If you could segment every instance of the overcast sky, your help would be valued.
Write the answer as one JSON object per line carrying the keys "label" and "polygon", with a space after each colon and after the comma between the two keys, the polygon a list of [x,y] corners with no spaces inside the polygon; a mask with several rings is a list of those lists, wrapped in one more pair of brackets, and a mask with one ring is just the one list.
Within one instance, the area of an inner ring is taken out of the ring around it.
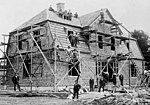
{"label": "overcast sky", "polygon": [[[78,12],[79,16],[95,11],[99,10],[103,8],[108,8],[113,17],[121,23],[128,29],[131,31],[135,30],[142,30],[150,35],[150,0],[0,0],[0,34],[8,34],[10,32],[14,29],[22,24],[43,10],[47,8],[48,8],[51,4],[53,8],[56,9],[56,4],[60,2],[66,3],[65,4],[65,9],[68,10],[70,9],[73,13]],[[2,38],[4,38],[0,35],[0,42],[2,42]]]}

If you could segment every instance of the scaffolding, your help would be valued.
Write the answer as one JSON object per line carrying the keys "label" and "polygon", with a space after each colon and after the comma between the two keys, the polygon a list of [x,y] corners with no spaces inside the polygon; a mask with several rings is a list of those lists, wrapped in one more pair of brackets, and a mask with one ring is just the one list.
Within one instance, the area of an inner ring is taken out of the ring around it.
{"label": "scaffolding", "polygon": [[[30,37],[37,47],[39,52],[42,56],[44,60],[48,66],[51,72],[55,79],[54,82],[54,90],[57,91],[57,88],[58,86],[64,79],[74,67],[78,75],[77,78],[78,81],[80,77],[81,79],[81,86],[82,84],[82,76],[81,63],[84,63],[94,75],[97,79],[97,76],[93,71],[88,65],[86,62],[84,62],[80,56],[80,51],[78,51],[78,55],[79,55],[78,59],[75,63],[72,59],[68,54],[66,50],[60,40],[58,36],[57,38],[56,32],[54,33],[50,30],[51,33],[54,38],[52,45],[54,50],[54,59],[49,59],[52,61],[54,61],[54,70],[52,67],[50,63],[48,58],[44,55],[43,51],[35,38],[38,37],[33,35],[34,28],[38,28],[39,29],[43,28],[43,26],[38,25],[34,25],[30,26]],[[32,92],[32,86],[33,82],[32,78],[34,77],[37,78],[34,75],[36,71],[35,70],[33,74],[31,74],[26,66],[25,61],[26,58],[23,58],[22,54],[23,56],[24,52],[27,57],[30,53],[31,63],[31,71],[33,71],[33,54],[37,53],[35,52],[34,52],[32,46],[31,47],[31,51],[20,52],[19,47],[18,49],[19,42],[18,44],[19,35],[23,33],[18,32],[20,31],[16,29],[17,33],[15,36],[17,37],[17,41],[11,42],[7,44],[6,43],[4,37],[4,44],[3,42],[4,48],[4,56],[5,60],[4,60],[4,65],[6,65],[6,63],[5,62],[6,58],[13,69],[15,73],[16,71],[8,55],[6,54],[5,50],[5,45],[11,45],[9,44],[16,43],[17,55],[20,56],[22,62],[29,77],[30,85],[31,89],[30,89]],[[116,22],[112,22],[107,20],[100,21],[100,24],[104,25],[103,26],[103,32],[100,32],[96,30],[82,31],[81,33],[87,32],[96,34],[95,35],[95,37],[99,36],[99,34],[111,38],[116,38],[122,40],[129,40],[129,44],[131,39],[130,36],[127,38],[122,36],[118,36],[118,25],[120,25],[124,28],[129,32],[125,27],[115,20],[114,21]],[[72,66],[58,82],[57,79],[57,62],[60,62],[67,63],[67,65],[72,65]],[[95,43],[96,49],[95,59],[97,71],[99,69],[98,66],[98,61],[100,61],[98,51],[98,43],[101,43],[103,47],[104,46],[113,46],[115,47],[117,45],[108,42],[96,40],[92,40],[88,41],[91,43]],[[57,40],[61,46],[62,49],[61,50],[65,52],[68,58],[71,59],[68,63],[68,61],[62,61],[57,59],[57,50],[55,42]],[[117,74],[121,74],[120,73],[123,69],[123,67],[128,60],[135,65],[137,70],[138,78],[142,78],[140,76],[140,72],[138,67],[132,58],[133,55],[131,50],[129,47],[129,51],[128,55],[124,61],[124,62],[120,69],[119,69]],[[115,62],[118,62],[121,57],[118,57],[116,50],[108,57],[107,62],[105,65],[97,75],[102,74],[102,73],[109,64],[112,59],[115,59]],[[111,25],[111,34],[106,33],[105,30],[105,24],[107,24]],[[129,86],[130,84],[130,73],[131,75],[130,66],[129,68]],[[80,66],[80,69],[79,69],[75,66],[78,62]],[[19,61],[17,58],[17,67],[19,67]],[[24,41],[28,39],[27,37],[26,39],[22,39],[21,41]],[[48,28],[51,29],[49,23],[48,24]],[[114,68],[111,67],[114,73]],[[56,29],[56,23],[55,25],[55,31]],[[49,49],[47,50],[51,50],[53,49]],[[39,67],[40,66],[36,67],[39,68]],[[137,82],[136,86],[138,84]],[[42,60],[41,61],[42,63]],[[107,71],[108,73],[108,70]]]}

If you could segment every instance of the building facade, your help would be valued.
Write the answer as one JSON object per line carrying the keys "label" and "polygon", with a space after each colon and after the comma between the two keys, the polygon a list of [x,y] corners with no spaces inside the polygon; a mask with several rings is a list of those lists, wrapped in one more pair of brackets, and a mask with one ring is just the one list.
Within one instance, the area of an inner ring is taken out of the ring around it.
{"label": "building facade", "polygon": [[[137,44],[136,40],[132,38],[126,37],[124,35],[119,27],[119,23],[115,20],[107,9],[103,9],[78,17],[77,13],[73,15],[70,11],[68,13],[64,8],[64,4],[60,3],[58,6],[58,10],[54,10],[53,8],[46,9],[28,21],[11,32],[10,32],[7,50],[7,54],[11,62],[7,62],[8,69],[6,75],[6,83],[9,87],[12,83],[11,78],[15,72],[19,73],[20,79],[20,83],[22,87],[30,87],[31,83],[35,87],[50,87],[69,86],[73,86],[75,80],[78,78],[80,83],[84,86],[88,86],[89,81],[90,77],[94,78],[96,83],[97,76],[103,71],[109,73],[109,82],[112,82],[112,75],[114,72],[118,74],[123,74],[125,78],[125,84],[135,84],[140,73],[142,75],[143,65],[143,57]],[[68,45],[72,51],[76,51],[75,56],[68,53]]]}

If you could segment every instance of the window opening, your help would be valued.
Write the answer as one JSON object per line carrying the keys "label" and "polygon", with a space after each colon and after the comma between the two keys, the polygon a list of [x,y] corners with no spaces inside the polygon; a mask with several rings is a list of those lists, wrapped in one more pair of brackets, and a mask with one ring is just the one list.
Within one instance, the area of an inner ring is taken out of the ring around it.
{"label": "window opening", "polygon": [[111,50],[113,50],[114,52],[115,48],[115,40],[112,36],[111,39]]}
{"label": "window opening", "polygon": [[68,31],[68,38],[70,42],[72,47],[77,47],[78,40],[77,33],[75,33],[72,31]]}
{"label": "window opening", "polygon": [[98,43],[98,47],[101,49],[103,49],[103,43],[102,36],[98,36],[98,40],[99,42]]}
{"label": "window opening", "polygon": [[[24,60],[25,65],[23,64],[23,77],[29,77],[29,75],[31,74],[31,60],[28,55],[26,55],[26,59]],[[26,68],[25,68],[25,65],[26,65]],[[26,70],[27,67],[27,70]],[[28,75],[29,72],[29,75]],[[27,72],[28,71],[28,72]]]}
{"label": "window opening", "polygon": [[136,69],[134,64],[131,64],[131,77],[136,77]]}
{"label": "window opening", "polygon": [[18,37],[18,46],[19,50],[20,50],[24,49],[22,47],[22,37],[24,36],[20,35]]}
{"label": "window opening", "polygon": [[[34,37],[35,40],[40,48],[41,49],[42,48],[41,45],[40,32],[40,30],[35,30],[37,31],[33,31]],[[36,46],[36,43],[34,41],[34,46]]]}

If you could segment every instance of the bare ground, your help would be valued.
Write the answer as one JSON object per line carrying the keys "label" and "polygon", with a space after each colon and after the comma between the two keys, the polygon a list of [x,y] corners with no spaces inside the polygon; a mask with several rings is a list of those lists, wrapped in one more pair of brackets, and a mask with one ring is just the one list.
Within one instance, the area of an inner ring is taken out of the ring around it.
{"label": "bare ground", "polygon": [[[130,93],[115,93],[113,94],[109,92],[104,92],[98,93],[100,92],[94,92],[84,93],[79,96],[79,100],[78,101],[74,101],[70,99],[64,98],[65,99],[60,99],[61,95],[53,94],[55,95],[49,94],[44,96],[38,95],[40,96],[22,96],[22,93],[18,92],[14,92],[0,91],[0,105],[150,105],[150,91],[148,88],[147,90],[143,89],[139,89],[135,91],[136,90],[129,89],[128,92]],[[19,97],[18,95],[19,93]]]}
{"label": "bare ground", "polygon": [[13,97],[6,95],[0,95],[0,105],[59,105],[64,104],[64,105],[70,100],[66,99],[58,99],[54,97]]}

